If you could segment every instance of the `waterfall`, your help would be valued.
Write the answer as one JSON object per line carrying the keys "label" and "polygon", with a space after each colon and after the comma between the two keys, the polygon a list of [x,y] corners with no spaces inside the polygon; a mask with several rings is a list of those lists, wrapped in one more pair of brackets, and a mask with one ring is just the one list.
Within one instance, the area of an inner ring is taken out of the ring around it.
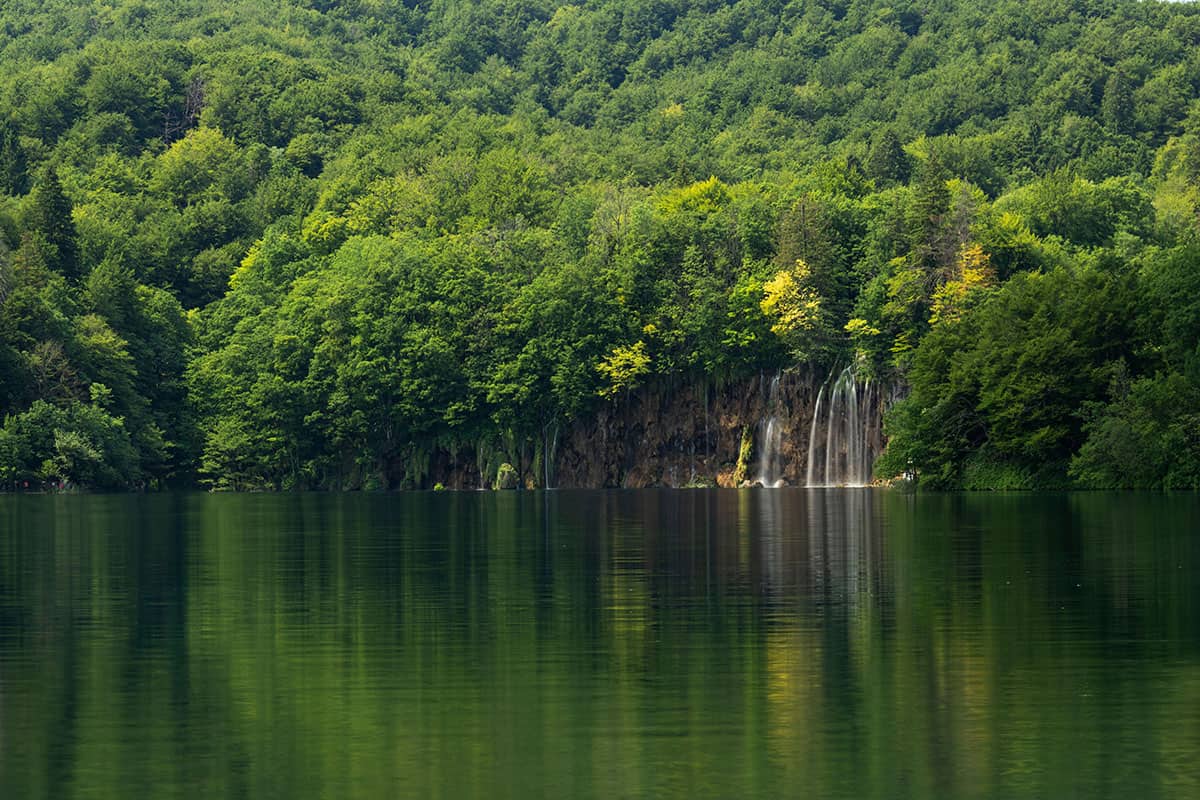
{"label": "waterfall", "polygon": [[806,486],[811,486],[815,485],[815,478],[816,456],[817,449],[815,446],[818,424],[820,418],[823,396],[825,388],[824,383],[820,388],[818,392],[813,418],[810,431],[806,473]]}
{"label": "waterfall", "polygon": [[780,377],[778,373],[771,380],[767,396],[766,415],[760,423],[760,442],[759,446],[760,460],[759,473],[757,481],[762,487],[773,488],[783,485],[780,462],[781,458],[783,426],[779,416],[778,400]]}
{"label": "waterfall", "polygon": [[[827,405],[823,406],[825,385],[819,391],[810,433],[806,480],[808,487],[836,486],[865,486],[871,482],[873,462],[880,446],[878,418],[881,397],[877,385],[868,380],[860,383],[851,365],[836,376],[830,374]],[[823,444],[823,452],[817,453]]]}
{"label": "waterfall", "polygon": [[548,489],[553,488],[552,482],[553,474],[554,462],[557,446],[559,427],[556,421],[552,427],[553,433],[548,443],[546,427],[543,428],[543,456],[544,488]]}

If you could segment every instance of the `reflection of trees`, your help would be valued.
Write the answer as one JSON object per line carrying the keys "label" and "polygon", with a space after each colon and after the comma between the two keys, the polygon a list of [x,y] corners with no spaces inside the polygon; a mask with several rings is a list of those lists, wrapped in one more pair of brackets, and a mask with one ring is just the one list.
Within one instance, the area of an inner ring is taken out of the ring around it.
{"label": "reflection of trees", "polygon": [[1197,502],[1190,498],[1085,495],[907,496],[864,489],[375,496],[0,498],[0,553],[0,795],[7,797],[167,795],[201,785],[209,795],[310,797],[354,793],[531,795],[936,796],[1105,795],[1138,787],[1138,796],[1166,796],[1196,786],[1200,696],[1200,590],[1190,578],[1200,566],[1200,544],[1189,533]]}

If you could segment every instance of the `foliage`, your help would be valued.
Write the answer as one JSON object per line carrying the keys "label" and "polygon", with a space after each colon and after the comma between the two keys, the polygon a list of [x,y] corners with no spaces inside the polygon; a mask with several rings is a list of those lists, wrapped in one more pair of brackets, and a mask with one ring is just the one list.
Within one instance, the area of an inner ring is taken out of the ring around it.
{"label": "foliage", "polygon": [[732,475],[731,482],[734,487],[740,487],[747,479],[749,467],[753,453],[753,436],[751,426],[743,426],[739,444],[738,458]]}
{"label": "foliage", "polygon": [[[740,377],[806,360],[823,369],[855,358],[874,376],[912,390],[890,415],[884,473],[916,465],[929,485],[1056,485],[1070,473],[1087,485],[1188,485],[1185,402],[1193,382],[1198,311],[1194,243],[1200,240],[1200,134],[1194,49],[1200,7],[1171,3],[1037,4],[949,2],[899,9],[876,0],[847,4],[596,2],[559,8],[535,3],[366,4],[196,0],[181,4],[121,0],[93,9],[54,0],[1,9],[0,86],[0,415],[75,413],[4,463],[31,479],[121,485],[205,482],[219,488],[422,486],[433,452],[474,450],[482,463],[537,448],[548,431],[637,386]],[[1124,479],[1110,453],[1136,446],[1172,456]],[[119,419],[132,455],[78,420],[82,407]]]}
{"label": "foliage", "polygon": [[966,247],[959,253],[953,277],[933,292],[930,322],[932,326],[960,320],[968,303],[978,291],[995,285],[995,274],[991,267],[989,255],[977,243]]}
{"label": "foliage", "polygon": [[118,488],[138,481],[141,477],[135,450],[121,419],[112,416],[98,405],[73,402],[64,407],[55,406],[43,400],[35,400],[30,408],[20,414],[6,418],[0,432],[0,485],[11,487],[24,484],[67,483],[86,488]]}
{"label": "foliage", "polygon": [[650,371],[650,357],[647,353],[645,342],[640,340],[631,345],[615,347],[611,354],[597,365],[597,369],[608,383],[600,391],[601,397],[612,398],[637,386],[639,381]]}
{"label": "foliage", "polygon": [[817,327],[821,310],[820,296],[811,286],[811,271],[803,261],[797,260],[791,269],[780,271],[764,284],[760,308],[771,322],[771,331],[785,341],[791,351],[799,360],[807,357],[812,335]]}
{"label": "foliage", "polygon": [[1091,488],[1117,488],[1200,489],[1200,384],[1191,376],[1170,373],[1141,379],[1130,385],[1116,385],[1112,401],[1090,405],[1091,416],[1085,426],[1087,438],[1071,465],[1071,471],[1081,485]]}
{"label": "foliage", "polygon": [[1039,484],[1062,482],[1067,461],[1084,440],[1079,411],[1084,403],[1101,396],[1117,362],[1136,355],[1136,339],[1124,310],[1132,304],[1128,278],[1088,268],[1061,268],[1049,273],[1022,273],[957,319],[936,325],[918,347],[909,375],[912,391],[889,415],[888,430],[892,440],[878,468],[884,475],[914,468],[926,486],[949,487],[963,484],[965,467],[975,452],[986,450],[990,464],[1006,463],[1040,476]]}

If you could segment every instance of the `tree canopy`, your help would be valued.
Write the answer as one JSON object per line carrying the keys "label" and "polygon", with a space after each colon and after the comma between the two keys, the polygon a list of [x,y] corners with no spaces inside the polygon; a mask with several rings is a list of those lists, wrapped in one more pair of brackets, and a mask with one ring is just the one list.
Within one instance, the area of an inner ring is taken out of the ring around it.
{"label": "tree canopy", "polygon": [[1198,384],[1200,183],[1200,7],[1126,0],[897,3],[880,0],[592,0],[574,5],[504,0],[415,4],[281,2],[16,0],[0,15],[0,481],[114,487],[202,482],[228,488],[423,486],[434,449],[472,448],[510,455],[548,430],[651,383],[728,380],[795,363],[850,363],[909,392],[890,414],[883,474],[913,468],[929,485],[982,487],[1049,485],[1197,487],[1200,453],[1193,417]]}

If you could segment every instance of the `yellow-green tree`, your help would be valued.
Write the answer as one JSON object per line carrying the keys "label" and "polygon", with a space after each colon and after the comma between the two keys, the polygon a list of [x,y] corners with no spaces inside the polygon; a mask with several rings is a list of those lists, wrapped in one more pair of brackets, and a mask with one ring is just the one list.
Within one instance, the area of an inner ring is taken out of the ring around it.
{"label": "yellow-green tree", "polygon": [[761,310],[771,321],[771,329],[799,359],[810,353],[818,332],[821,313],[821,298],[811,284],[811,271],[805,261],[797,259],[792,267],[780,271],[763,285],[763,297],[760,303]]}
{"label": "yellow-green tree", "polygon": [[631,345],[622,345],[614,347],[611,353],[597,365],[597,369],[609,384],[599,391],[602,397],[609,399],[616,397],[620,392],[635,388],[649,371],[651,360],[644,341],[640,340]]}
{"label": "yellow-green tree", "polygon": [[991,266],[988,254],[977,244],[971,244],[964,247],[960,252],[954,268],[955,277],[938,287],[933,293],[930,324],[935,325],[960,319],[965,310],[969,296],[977,290],[995,285],[995,273]]}

